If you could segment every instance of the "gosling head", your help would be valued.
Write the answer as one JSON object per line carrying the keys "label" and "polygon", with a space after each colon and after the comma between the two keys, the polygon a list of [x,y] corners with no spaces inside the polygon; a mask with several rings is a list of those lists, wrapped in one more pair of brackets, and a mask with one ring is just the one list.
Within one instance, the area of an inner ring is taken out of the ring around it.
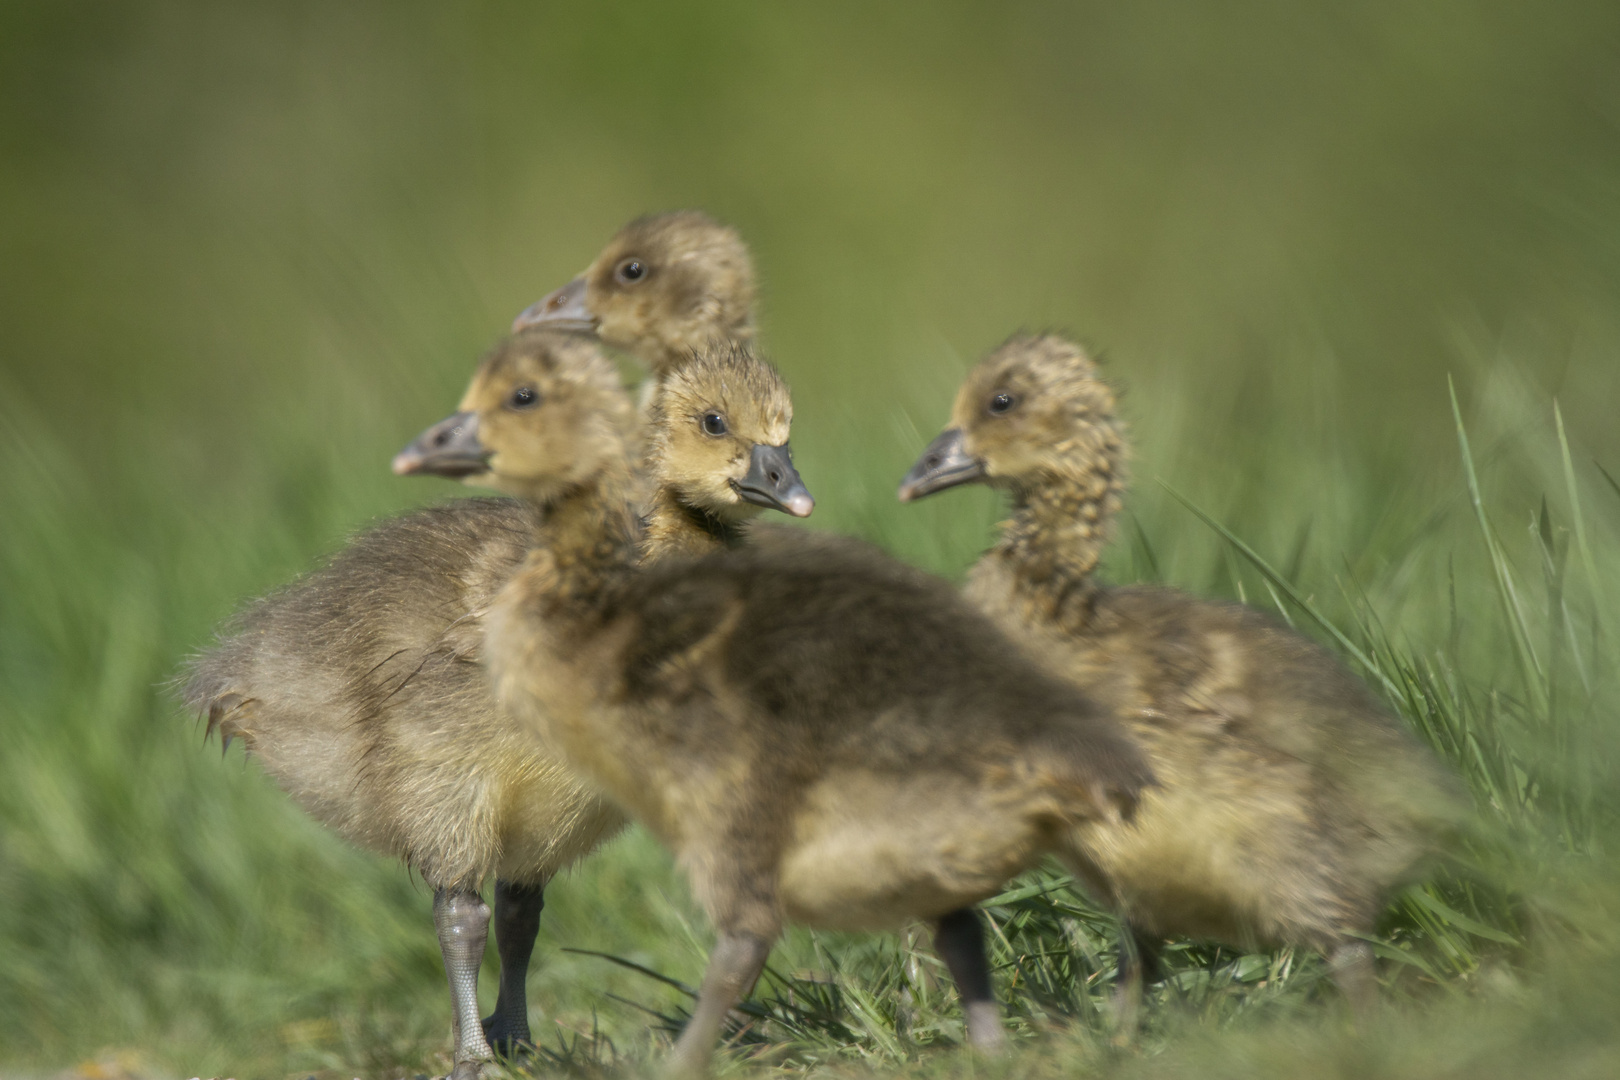
{"label": "gosling head", "polygon": [[714,340],[750,341],[755,284],[751,255],[737,232],[696,211],[682,211],[640,218],[624,227],[579,277],[524,310],[513,323],[514,332],[533,326],[550,326],[593,332],[606,344],[632,352],[662,378]]}
{"label": "gosling head", "polygon": [[1053,335],[1017,335],[996,349],[970,372],[956,398],[950,427],[928,446],[901,483],[897,496],[904,503],[961,484],[980,482],[1021,494],[1052,484],[1081,484],[1086,494],[1099,499],[1122,485],[1124,441],[1115,413],[1115,395],[1099,375],[1095,364],[1079,346]]}
{"label": "gosling head", "polygon": [[788,442],[792,418],[791,395],[776,369],[737,343],[713,345],[663,381],[649,424],[649,467],[659,484],[678,501],[726,522],[738,522],[770,507],[796,517],[809,517],[815,503],[792,463]]}
{"label": "gosling head", "polygon": [[431,474],[457,478],[474,485],[488,487],[544,504],[625,460],[634,412],[613,365],[588,338],[553,330],[532,330],[505,340],[484,358],[455,414],[429,428],[394,458],[393,471],[400,475]]}

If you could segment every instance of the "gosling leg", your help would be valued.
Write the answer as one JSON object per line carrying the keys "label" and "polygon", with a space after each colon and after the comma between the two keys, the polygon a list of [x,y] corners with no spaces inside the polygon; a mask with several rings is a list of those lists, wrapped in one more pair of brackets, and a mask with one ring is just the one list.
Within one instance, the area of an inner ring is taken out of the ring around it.
{"label": "gosling leg", "polygon": [[1329,958],[1330,968],[1335,982],[1348,1002],[1353,1016],[1359,1021],[1364,1020],[1373,1010],[1378,1000],[1378,987],[1371,944],[1358,939],[1347,939],[1334,948]]}
{"label": "gosling leg", "polygon": [[935,948],[945,963],[956,985],[963,1004],[968,1043],[977,1050],[994,1053],[1003,1048],[1006,1039],[1001,1020],[1001,1011],[993,996],[989,967],[984,946],[983,930],[977,911],[971,908],[963,908],[946,914],[935,924]]}
{"label": "gosling leg", "polygon": [[542,913],[544,884],[523,885],[497,879],[494,892],[493,917],[497,951],[500,959],[499,994],[493,1013],[482,1021],[482,1030],[492,1049],[506,1057],[513,1056],[520,1044],[532,1043],[526,996],[526,979]]}
{"label": "gosling leg", "polygon": [[707,1075],[726,1014],[751,991],[763,969],[771,947],[770,940],[751,934],[722,933],[709,958],[696,1008],[670,1055],[664,1071],[670,1077],[695,1078]]}
{"label": "gosling leg", "polygon": [[450,987],[455,1025],[454,1067],[450,1080],[477,1080],[482,1062],[494,1058],[482,1028],[477,1001],[477,979],[486,944],[490,910],[475,891],[439,889],[435,892],[433,909],[435,922]]}
{"label": "gosling leg", "polygon": [[1115,1045],[1126,1046],[1132,1042],[1139,1026],[1145,986],[1148,981],[1157,981],[1163,974],[1156,944],[1146,938],[1130,922],[1122,922],[1119,938],[1119,955],[1116,982],[1113,996],[1114,1016],[1114,1031],[1111,1039]]}

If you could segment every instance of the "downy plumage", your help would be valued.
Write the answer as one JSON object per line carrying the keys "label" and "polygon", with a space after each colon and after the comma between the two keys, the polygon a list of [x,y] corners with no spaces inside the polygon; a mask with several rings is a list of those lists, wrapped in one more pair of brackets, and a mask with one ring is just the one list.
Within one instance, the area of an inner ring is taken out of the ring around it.
{"label": "downy plumage", "polygon": [[1043,665],[1116,711],[1139,740],[1160,783],[1146,792],[1128,827],[1101,819],[1081,829],[1084,885],[1121,914],[1131,932],[1123,948],[1121,1010],[1126,1031],[1133,1022],[1142,972],[1129,958],[1164,936],[1185,935],[1248,949],[1294,944],[1326,952],[1351,1003],[1365,1007],[1376,995],[1367,936],[1393,888],[1416,873],[1460,814],[1456,786],[1440,765],[1340,662],[1319,646],[1249,607],[1199,599],[1166,587],[1105,587],[1094,575],[1124,488],[1127,444],[1110,389],[1080,348],[1055,336],[1018,336],[996,349],[969,374],[956,399],[951,426],[924,452],[899,489],[902,502],[971,481],[1009,491],[1014,509],[997,543],[973,566],[963,593]]}
{"label": "downy plumage", "polygon": [[551,422],[545,397],[532,410],[509,407],[531,374],[485,367],[462,405],[477,416],[460,450],[445,457],[485,460],[493,484],[544,506],[535,549],[498,598],[489,617],[488,649],[501,700],[673,849],[720,932],[696,1013],[675,1050],[675,1067],[698,1072],[706,1066],[724,1014],[752,984],[785,919],[849,929],[891,927],[916,917],[935,921],[939,946],[963,994],[971,1040],[989,1048],[1002,1039],[972,905],[1049,852],[1069,855],[1073,833],[1089,822],[1126,820],[1151,776],[1129,736],[1105,713],[1027,660],[947,585],[858,544],[826,540],[731,551],[635,569],[622,508],[629,475],[604,458],[587,478],[562,444],[540,445]]}
{"label": "downy plumage", "polygon": [[[507,1051],[530,1038],[524,983],[548,880],[622,827],[623,818],[571,775],[552,751],[497,706],[482,663],[485,613],[496,592],[519,565],[541,524],[533,502],[485,498],[460,500],[390,520],[361,534],[326,567],[248,608],[215,648],[194,660],[183,694],[228,741],[242,736],[255,760],[304,808],[351,840],[408,861],[435,891],[435,910],[456,1012],[458,1076],[473,1075],[494,1044]],[[684,475],[681,495],[652,517],[660,526],[638,541],[644,558],[705,549],[739,533],[743,521],[767,504],[803,516],[811,504],[786,452],[792,405],[775,371],[738,349],[682,374],[656,429],[659,465]],[[621,469],[634,434],[632,411],[611,364],[586,339],[543,329],[504,344],[485,364],[528,362],[567,370],[575,412],[560,411],[547,437],[570,441],[575,459],[611,460]],[[502,967],[495,1013],[479,1024],[475,982],[490,914],[478,891],[491,875],[497,878],[494,918]],[[419,442],[441,451],[455,440],[455,424],[438,426]],[[397,470],[410,473],[424,446],[412,446],[395,461]],[[462,462],[461,473],[476,483],[479,461]],[[675,427],[698,429],[702,444],[692,445]],[[717,422],[728,429],[723,438],[701,433]]]}

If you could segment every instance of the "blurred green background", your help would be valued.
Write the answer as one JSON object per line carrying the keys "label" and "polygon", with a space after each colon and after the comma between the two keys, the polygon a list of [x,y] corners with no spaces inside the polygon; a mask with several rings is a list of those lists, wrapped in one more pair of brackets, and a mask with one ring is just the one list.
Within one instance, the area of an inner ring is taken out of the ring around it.
{"label": "blurred green background", "polygon": [[[1273,604],[1262,576],[1155,481],[1164,480],[1249,543],[1352,639],[1431,667],[1453,700],[1503,719],[1525,808],[1505,846],[1543,894],[1509,881],[1501,910],[1555,910],[1489,978],[1436,979],[1433,1017],[1358,1038],[1309,1012],[1274,1038],[1223,1020],[1164,1035],[1151,1058],[1085,1056],[1089,1068],[1170,1074],[1190,1068],[1437,1075],[1451,1067],[1510,1070],[1549,1031],[1596,1076],[1617,1063],[1604,1032],[1613,976],[1569,1007],[1568,949],[1607,958],[1620,917],[1604,915],[1615,646],[1604,598],[1619,594],[1620,467],[1620,5],[1589,3],[815,3],[53,2],[0,5],[0,807],[0,1070],[41,1075],[97,1056],[151,1075],[407,1074],[445,1067],[445,992],[424,889],[391,863],[355,852],[311,824],[234,751],[222,764],[162,685],[239,603],[290,579],[376,516],[458,493],[447,484],[391,478],[390,454],[454,404],[476,358],[520,308],[580,270],[621,222],[646,211],[698,206],[740,228],[763,274],[762,342],[796,389],[795,457],[819,500],[814,525],[865,535],[930,568],[958,574],[987,542],[998,509],[987,491],[898,506],[893,485],[940,424],[965,366],[1015,328],[1075,333],[1103,355],[1137,437],[1136,482],[1110,571]],[[559,945],[606,950],[694,979],[707,931],[661,851],[632,835],[551,891],[532,986],[544,1034],[605,1031],[624,1055],[646,1048],[645,1018],[608,995],[657,1000],[657,984]],[[1446,379],[1452,376],[1501,554],[1493,563],[1465,483]]]}

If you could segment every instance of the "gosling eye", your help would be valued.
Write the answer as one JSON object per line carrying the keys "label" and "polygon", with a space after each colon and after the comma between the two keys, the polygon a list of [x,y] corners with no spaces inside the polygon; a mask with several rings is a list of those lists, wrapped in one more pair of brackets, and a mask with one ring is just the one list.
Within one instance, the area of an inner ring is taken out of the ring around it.
{"label": "gosling eye", "polygon": [[708,435],[717,437],[726,435],[729,430],[728,426],[723,416],[716,412],[709,412],[702,417],[701,424],[702,430]]}
{"label": "gosling eye", "polygon": [[540,395],[532,387],[522,386],[512,390],[507,400],[508,407],[515,410],[523,410],[531,408],[539,403]]}
{"label": "gosling eye", "polygon": [[989,413],[993,415],[1003,415],[1011,411],[1018,404],[1018,399],[1012,394],[1003,392],[996,395],[990,399],[987,408]]}
{"label": "gosling eye", "polygon": [[616,279],[624,284],[633,284],[644,278],[647,272],[646,264],[637,259],[632,258],[621,261],[614,270]]}

